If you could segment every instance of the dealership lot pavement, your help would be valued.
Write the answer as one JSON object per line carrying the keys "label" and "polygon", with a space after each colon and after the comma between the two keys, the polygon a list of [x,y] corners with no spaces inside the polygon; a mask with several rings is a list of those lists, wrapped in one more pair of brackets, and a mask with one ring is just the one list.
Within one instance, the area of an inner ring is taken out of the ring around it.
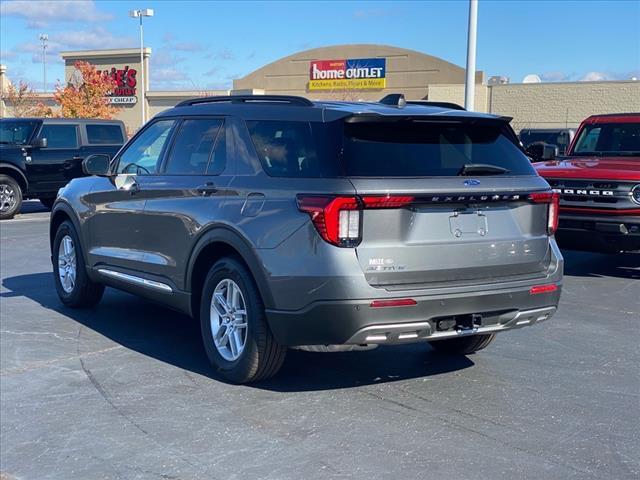
{"label": "dealership lot pavement", "polygon": [[638,372],[640,337],[640,257],[631,255],[611,256],[566,252],[566,280],[559,313],[546,324],[503,334],[486,351],[467,357],[438,357],[425,344],[379,349],[366,352],[324,354],[291,352],[278,378],[249,387],[224,384],[209,371],[196,324],[184,316],[109,288],[101,304],[90,312],[62,308],[53,288],[47,235],[48,214],[31,201],[18,218],[0,223],[0,400],[0,472],[8,479],[212,479],[409,478],[478,479],[631,479],[640,477],[640,376]]}

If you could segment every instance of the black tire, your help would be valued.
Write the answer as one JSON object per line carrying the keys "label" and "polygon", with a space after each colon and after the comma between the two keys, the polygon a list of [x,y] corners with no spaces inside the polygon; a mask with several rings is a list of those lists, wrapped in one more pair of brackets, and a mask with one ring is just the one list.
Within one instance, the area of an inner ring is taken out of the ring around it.
{"label": "black tire", "polygon": [[0,219],[10,219],[20,212],[23,198],[21,187],[13,177],[0,174]]}
{"label": "black tire", "polygon": [[[104,285],[91,281],[88,276],[81,243],[73,224],[69,221],[64,221],[58,228],[53,242],[52,253],[54,280],[57,293],[61,301],[67,306],[74,308],[92,307],[99,303],[104,293]],[[59,274],[59,257],[60,245],[65,236],[71,237],[75,251],[75,265],[76,273],[75,282],[71,291],[67,292],[63,286]]]}
{"label": "black tire", "polygon": [[39,201],[50,211],[55,201],[55,197],[49,197],[45,198],[39,198]]}
{"label": "black tire", "polygon": [[495,338],[495,334],[480,334],[476,335],[462,337],[435,341],[430,343],[432,348],[441,353],[461,355],[466,355],[474,353],[487,347]]}
{"label": "black tire", "polygon": [[[201,300],[200,315],[201,331],[205,349],[210,362],[223,377],[232,382],[239,384],[253,382],[269,378],[276,374],[282,365],[286,354],[286,348],[277,343],[271,332],[266,319],[263,302],[252,275],[238,259],[230,257],[224,257],[215,263],[210,270],[204,283]],[[239,288],[244,300],[246,315],[246,338],[243,350],[235,360],[231,361],[223,358],[214,343],[210,312],[212,297],[217,286],[226,279],[232,280]]]}

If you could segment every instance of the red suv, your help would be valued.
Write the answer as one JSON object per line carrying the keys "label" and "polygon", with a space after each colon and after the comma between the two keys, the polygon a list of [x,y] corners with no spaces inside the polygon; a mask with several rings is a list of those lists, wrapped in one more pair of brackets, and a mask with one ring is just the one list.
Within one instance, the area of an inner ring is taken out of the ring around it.
{"label": "red suv", "polygon": [[566,156],[554,160],[534,163],[537,170],[561,196],[559,229],[556,236],[560,246],[569,249],[609,252],[630,251],[640,251],[640,113],[624,113],[626,114],[594,115],[583,121],[570,145]]}

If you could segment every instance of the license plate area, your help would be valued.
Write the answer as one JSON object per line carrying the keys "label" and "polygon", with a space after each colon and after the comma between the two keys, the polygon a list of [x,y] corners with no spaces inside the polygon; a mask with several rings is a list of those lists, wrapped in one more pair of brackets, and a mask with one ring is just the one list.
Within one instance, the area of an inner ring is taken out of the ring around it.
{"label": "license plate area", "polygon": [[488,234],[488,224],[487,217],[480,211],[454,211],[449,217],[450,232],[456,239],[465,236],[476,236],[483,237]]}

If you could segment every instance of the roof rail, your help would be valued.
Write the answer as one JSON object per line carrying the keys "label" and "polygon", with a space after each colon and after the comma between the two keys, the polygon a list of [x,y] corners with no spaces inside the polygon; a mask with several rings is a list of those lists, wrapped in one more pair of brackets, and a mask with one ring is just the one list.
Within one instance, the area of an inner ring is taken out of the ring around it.
{"label": "roof rail", "polygon": [[224,102],[231,103],[278,103],[302,106],[312,106],[315,104],[304,97],[283,95],[231,95],[227,96],[212,96],[195,98],[183,101],[176,105],[176,107],[208,103],[220,103]]}
{"label": "roof rail", "polygon": [[451,102],[429,101],[407,101],[404,96],[404,94],[398,93],[392,93],[394,94],[389,94],[382,98],[378,103],[394,106],[401,108],[405,107],[407,105],[417,105],[447,108],[457,110],[466,110],[461,106]]}

